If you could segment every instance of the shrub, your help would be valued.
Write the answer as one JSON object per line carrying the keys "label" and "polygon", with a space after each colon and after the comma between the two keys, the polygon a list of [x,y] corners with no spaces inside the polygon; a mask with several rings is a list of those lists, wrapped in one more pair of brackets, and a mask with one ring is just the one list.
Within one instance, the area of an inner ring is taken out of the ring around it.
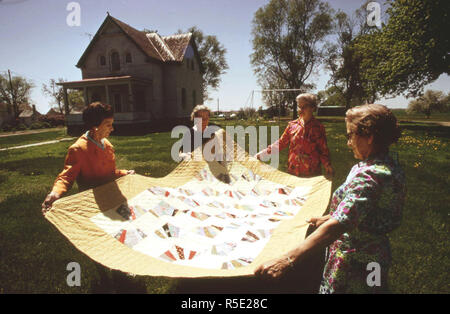
{"label": "shrub", "polygon": [[20,131],[26,130],[28,129],[26,125],[24,124],[20,124],[15,128]]}
{"label": "shrub", "polygon": [[30,127],[31,130],[37,129],[41,129],[45,127],[44,124],[44,122],[35,122],[31,124]]}
{"label": "shrub", "polygon": [[12,131],[13,127],[11,124],[7,124],[3,126],[2,129],[3,132],[7,132]]}
{"label": "shrub", "polygon": [[52,115],[44,115],[39,118],[39,121],[42,122],[49,124],[51,127],[64,126],[65,124],[65,118],[63,114],[54,114]]}

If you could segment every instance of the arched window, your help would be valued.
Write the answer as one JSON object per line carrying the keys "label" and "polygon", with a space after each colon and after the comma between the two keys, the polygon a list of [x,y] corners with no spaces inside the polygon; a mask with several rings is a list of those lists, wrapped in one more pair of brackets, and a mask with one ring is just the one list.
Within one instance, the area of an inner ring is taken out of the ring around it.
{"label": "arched window", "polygon": [[127,52],[129,53],[126,53],[125,62],[126,63],[132,63],[132,57],[131,53]]}
{"label": "arched window", "polygon": [[106,64],[106,57],[104,55],[100,55],[99,60],[100,66],[105,66]]}
{"label": "arched window", "polygon": [[111,67],[112,71],[119,71],[120,69],[120,60],[119,53],[115,51],[111,53]]}
{"label": "arched window", "polygon": [[186,92],[185,88],[182,88],[181,91],[181,104],[183,109],[187,108],[186,107]]}

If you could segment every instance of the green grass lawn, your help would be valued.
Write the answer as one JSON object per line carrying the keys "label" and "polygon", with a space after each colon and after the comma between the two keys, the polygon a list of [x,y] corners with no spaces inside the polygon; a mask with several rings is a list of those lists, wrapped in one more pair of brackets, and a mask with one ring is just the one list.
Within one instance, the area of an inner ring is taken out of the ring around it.
{"label": "green grass lawn", "polygon": [[402,121],[406,120],[425,121],[442,121],[449,122],[450,120],[450,112],[432,112],[431,116],[428,119],[424,114],[416,113],[410,113],[408,114],[405,109],[394,109],[392,110],[398,119]]}
{"label": "green grass lawn", "polygon": [[[102,272],[111,275],[78,250],[41,215],[40,205],[62,167],[66,152],[71,143],[70,141],[36,147],[0,152],[0,255],[2,263],[0,270],[0,293],[96,293]],[[448,221],[450,197],[448,192],[450,163],[449,136],[448,128],[436,126],[409,123],[404,125],[403,138],[391,149],[398,152],[407,177],[408,191],[402,226],[390,234],[393,256],[389,280],[391,291],[395,293],[450,293],[449,262],[450,251],[448,247],[449,229]],[[114,136],[109,139],[115,147],[118,168],[135,169],[138,174],[156,177],[161,177],[171,172],[177,165],[170,157],[170,146],[176,141],[167,132],[150,134],[145,136]],[[344,181],[350,169],[356,162],[346,145],[344,121],[324,121],[327,133],[332,162],[336,172],[333,182],[333,191]],[[179,292],[182,280],[154,277],[137,277],[130,280],[150,293],[164,293]],[[68,272],[65,268],[68,262],[78,262],[82,269],[82,287],[68,287],[66,283]],[[287,149],[281,153],[279,170],[286,171]],[[243,121],[215,121],[222,126],[245,123],[250,124]],[[288,122],[284,121],[280,123],[280,136]],[[51,140],[56,134],[44,133],[48,137],[41,140]],[[76,185],[68,194],[77,193]],[[267,122],[259,122],[259,125],[274,125]],[[25,141],[21,136],[15,136],[16,140]]]}

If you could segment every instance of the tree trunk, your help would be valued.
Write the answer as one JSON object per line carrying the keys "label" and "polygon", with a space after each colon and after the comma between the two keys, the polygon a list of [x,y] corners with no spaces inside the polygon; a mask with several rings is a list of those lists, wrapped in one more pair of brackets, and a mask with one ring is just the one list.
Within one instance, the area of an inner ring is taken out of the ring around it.
{"label": "tree trunk", "polygon": [[351,99],[352,97],[351,93],[349,93],[348,89],[345,95],[345,99],[346,103],[345,102],[346,110],[350,109],[351,105]]}
{"label": "tree trunk", "polygon": [[293,102],[293,120],[297,119],[298,118],[297,107],[297,103],[295,99]]}

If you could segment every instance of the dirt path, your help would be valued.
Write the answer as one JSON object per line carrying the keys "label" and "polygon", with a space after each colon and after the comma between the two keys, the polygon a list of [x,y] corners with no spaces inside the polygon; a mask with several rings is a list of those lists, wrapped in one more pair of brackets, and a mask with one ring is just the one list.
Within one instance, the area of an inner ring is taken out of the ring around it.
{"label": "dirt path", "polygon": [[62,139],[49,141],[36,143],[23,145],[11,147],[5,148],[0,149],[0,151],[3,151],[17,149],[26,148],[30,147],[43,145],[57,143],[63,141],[67,141],[72,140],[72,142],[75,138],[76,137],[73,137],[69,138],[64,138]]}
{"label": "dirt path", "polygon": [[49,129],[31,130],[20,131],[12,132],[8,132],[0,133],[0,137],[5,137],[21,135],[34,134],[38,133],[42,133],[60,130],[64,129],[66,128],[51,128]]}

